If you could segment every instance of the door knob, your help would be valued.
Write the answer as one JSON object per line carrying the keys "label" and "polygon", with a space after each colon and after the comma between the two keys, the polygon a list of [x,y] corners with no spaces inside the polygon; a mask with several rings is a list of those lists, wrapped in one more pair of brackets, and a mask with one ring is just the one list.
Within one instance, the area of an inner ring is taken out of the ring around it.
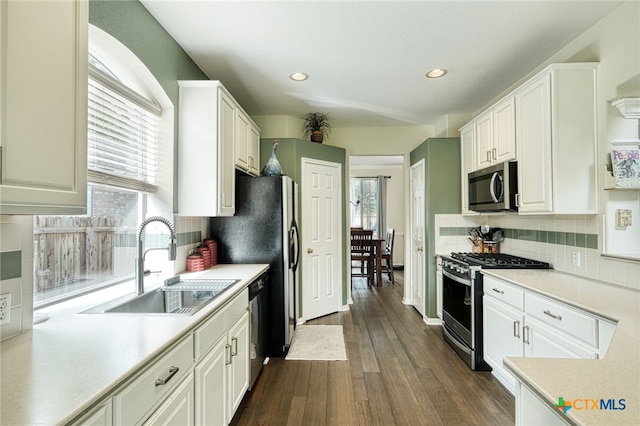
{"label": "door knob", "polygon": [[313,253],[313,249],[309,248],[307,250],[308,255],[309,254]]}

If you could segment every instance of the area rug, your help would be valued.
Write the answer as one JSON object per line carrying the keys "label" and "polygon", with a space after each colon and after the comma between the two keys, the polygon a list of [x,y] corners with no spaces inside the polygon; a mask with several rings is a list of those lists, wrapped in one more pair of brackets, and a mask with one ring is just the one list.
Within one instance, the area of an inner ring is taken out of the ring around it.
{"label": "area rug", "polygon": [[285,360],[347,360],[342,325],[301,325],[296,328],[291,345]]}

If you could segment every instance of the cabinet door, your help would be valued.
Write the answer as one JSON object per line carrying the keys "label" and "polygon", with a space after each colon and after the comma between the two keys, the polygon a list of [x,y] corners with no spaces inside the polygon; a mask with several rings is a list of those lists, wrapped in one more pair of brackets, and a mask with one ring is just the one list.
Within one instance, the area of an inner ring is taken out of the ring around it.
{"label": "cabinet door", "polygon": [[524,385],[518,382],[516,393],[516,403],[515,424],[518,426],[537,426],[541,425],[552,426],[563,426],[568,424],[558,415],[558,411],[545,404],[541,399],[532,392]]}
{"label": "cabinet door", "polygon": [[503,358],[507,356],[523,356],[523,347],[521,339],[521,332],[524,321],[524,317],[522,313],[500,302],[496,301],[489,297],[483,296],[483,349],[484,359],[493,369],[493,374],[513,393],[515,389],[515,378],[507,371],[503,365]]}
{"label": "cabinet door", "polygon": [[234,171],[235,145],[235,101],[220,89],[219,104],[220,123],[219,132],[219,169],[218,182],[220,193],[220,207],[218,213],[219,216],[232,216],[235,212],[235,175]]}
{"label": "cabinet door", "polygon": [[199,425],[227,425],[232,418],[227,412],[228,387],[227,364],[231,358],[230,353],[230,347],[227,343],[226,333],[216,342],[212,348],[195,367],[195,423]]}
{"label": "cabinet door", "polygon": [[250,126],[249,145],[249,172],[250,174],[258,176],[260,173],[260,130],[256,126],[252,125]]}
{"label": "cabinet door", "polygon": [[545,74],[539,78],[529,83],[516,93],[515,97],[516,105],[516,141],[518,157],[519,213],[552,212],[552,174],[551,151],[551,74]]}
{"label": "cabinet door", "polygon": [[249,313],[245,312],[230,329],[228,335],[228,343],[231,347],[231,362],[228,366],[229,380],[229,408],[231,418],[239,406],[249,386],[249,370],[250,366],[249,347]]}
{"label": "cabinet door", "polygon": [[112,426],[113,423],[112,418],[112,401],[109,397],[109,399],[86,415],[76,422],[73,423],[73,425],[89,426]]}
{"label": "cabinet door", "polygon": [[468,209],[468,174],[473,171],[475,171],[476,162],[475,157],[475,122],[472,122],[460,129],[461,139],[460,141],[461,145],[461,198],[462,213],[467,214],[476,213]]}
{"label": "cabinet door", "polygon": [[47,1],[43,2],[3,1],[0,5],[0,93],[2,100],[0,107],[0,214],[86,214],[87,128],[87,79],[88,3],[83,1]]}
{"label": "cabinet door", "polygon": [[179,385],[144,423],[144,425],[194,425],[194,377],[192,373]]}
{"label": "cabinet door", "polygon": [[513,97],[508,97],[494,106],[494,134],[492,152],[491,156],[494,163],[501,163],[507,161],[514,160],[516,156],[515,129],[515,101]]}
{"label": "cabinet door", "polygon": [[476,120],[476,170],[487,167],[493,164],[492,154],[493,142],[493,116],[492,111],[487,111]]}
{"label": "cabinet door", "polygon": [[239,108],[236,109],[236,141],[235,146],[236,150],[235,161],[236,167],[249,172],[250,165],[249,162],[249,131],[250,123],[248,118],[244,112]]}
{"label": "cabinet door", "polygon": [[574,342],[567,336],[557,332],[534,319],[527,317],[527,322],[523,330],[523,341],[525,345],[525,356],[530,357],[561,358],[593,359],[597,358],[597,353],[593,350],[582,346]]}

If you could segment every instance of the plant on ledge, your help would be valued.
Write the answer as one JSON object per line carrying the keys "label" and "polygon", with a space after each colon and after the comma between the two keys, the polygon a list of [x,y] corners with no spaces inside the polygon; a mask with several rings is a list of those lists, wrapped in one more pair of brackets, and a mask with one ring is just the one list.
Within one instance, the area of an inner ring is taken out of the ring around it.
{"label": "plant on ledge", "polygon": [[304,122],[303,128],[304,132],[304,138],[309,137],[312,142],[322,143],[324,137],[329,135],[331,128],[330,118],[328,113],[315,112],[306,114],[303,118]]}

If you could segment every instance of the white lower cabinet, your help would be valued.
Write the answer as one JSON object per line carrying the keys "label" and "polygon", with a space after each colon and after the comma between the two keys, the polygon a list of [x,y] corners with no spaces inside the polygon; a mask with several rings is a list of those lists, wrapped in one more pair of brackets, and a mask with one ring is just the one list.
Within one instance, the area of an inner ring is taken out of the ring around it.
{"label": "white lower cabinet", "polygon": [[547,405],[524,385],[518,382],[515,393],[516,397],[515,424],[519,426],[536,426],[545,425],[547,426],[564,425],[568,424],[556,412]]}
{"label": "white lower cabinet", "polygon": [[108,398],[107,400],[100,404],[96,408],[92,409],[89,413],[81,417],[79,420],[72,423],[73,425],[94,426],[112,426],[113,423],[112,418],[112,399]]}
{"label": "white lower cabinet", "polygon": [[[494,376],[514,394],[516,390],[516,380],[504,366],[502,361],[506,357],[522,357],[595,359],[605,353],[612,335],[611,323],[580,310],[553,299],[539,295],[491,276],[484,276],[483,285],[483,359],[492,367]],[[607,329],[607,333],[598,333],[603,329]],[[606,325],[604,328],[599,323]]]}
{"label": "white lower cabinet", "polygon": [[523,344],[521,338],[521,327],[524,323],[524,317],[523,313],[489,296],[483,296],[483,354],[485,362],[491,366],[493,370],[493,374],[500,382],[512,392],[515,390],[515,378],[503,367],[503,358],[509,356],[523,356],[524,352]]}
{"label": "white lower cabinet", "polygon": [[144,423],[144,425],[194,425],[194,377],[193,372],[189,374]]}
{"label": "white lower cabinet", "polygon": [[[135,378],[113,397],[113,424],[141,424],[157,414],[159,416],[168,415],[166,410],[170,411],[164,404],[171,404],[171,399],[180,389],[180,385],[185,385],[181,380],[191,374],[193,365],[193,336],[190,334],[166,354],[162,356]],[[182,407],[193,412],[193,403],[190,409]],[[161,413],[155,412],[161,409]]]}
{"label": "white lower cabinet", "polygon": [[249,386],[249,370],[250,366],[249,353],[249,329],[248,292],[244,291],[209,320],[195,331],[196,364],[195,369],[195,424],[218,425],[225,425],[229,424],[241,402]]}
{"label": "white lower cabinet", "polygon": [[248,351],[249,337],[249,315],[246,311],[229,330],[226,334],[222,336],[196,366],[195,370],[196,404],[196,424],[217,425],[228,425],[248,389],[249,377],[249,355]]}

